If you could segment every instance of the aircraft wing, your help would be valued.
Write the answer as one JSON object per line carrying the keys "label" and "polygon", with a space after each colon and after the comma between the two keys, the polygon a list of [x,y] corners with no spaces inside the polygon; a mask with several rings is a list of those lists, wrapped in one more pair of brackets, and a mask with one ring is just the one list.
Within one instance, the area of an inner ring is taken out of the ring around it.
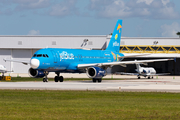
{"label": "aircraft wing", "polygon": [[158,74],[149,74],[152,76],[163,75],[167,75],[171,73],[160,73]]}
{"label": "aircraft wing", "polygon": [[17,62],[25,64],[25,65],[30,64],[30,61],[26,61],[18,60],[7,59],[3,59],[6,63],[6,61],[13,62]]}
{"label": "aircraft wing", "polygon": [[126,61],[112,62],[100,63],[86,64],[78,64],[78,68],[80,69],[81,68],[85,68],[93,66],[104,67],[102,66],[107,66],[120,65],[125,66],[126,64],[130,64],[141,63],[142,64],[152,62],[164,61],[175,60],[173,59],[154,59],[150,60],[145,60],[131,61]]}
{"label": "aircraft wing", "polygon": [[127,73],[123,72],[119,72],[116,74],[125,75],[140,75],[137,73]]}

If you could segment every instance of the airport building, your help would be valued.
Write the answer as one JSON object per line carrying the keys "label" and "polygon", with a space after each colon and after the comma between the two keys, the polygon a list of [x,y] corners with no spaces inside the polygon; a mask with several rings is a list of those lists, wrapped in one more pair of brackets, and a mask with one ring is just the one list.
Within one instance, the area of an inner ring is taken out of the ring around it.
{"label": "airport building", "polygon": [[[21,63],[10,62],[6,62],[3,60],[4,58],[9,59],[29,61],[30,59],[37,50],[44,48],[66,48],[89,49],[106,49],[107,46],[111,37],[111,36],[107,35],[85,36],[75,36],[71,35],[73,36],[0,36],[0,64],[4,65],[9,71],[13,71],[13,73],[27,73],[29,68],[30,68],[30,65],[25,65]],[[159,62],[149,63],[148,65],[149,67],[153,67],[156,69],[157,73],[170,73],[173,75],[180,75],[180,38],[142,38],[122,37],[121,40],[120,52],[127,55],[130,54],[149,54],[149,55],[141,57],[132,58],[124,59],[125,60],[133,60],[138,59],[136,60],[145,59],[153,59],[172,58],[176,58],[176,62],[172,61],[163,62]],[[109,69],[109,72],[115,73],[116,72],[135,72],[135,65],[127,65],[127,67],[125,68],[121,66],[113,66],[112,69]]]}

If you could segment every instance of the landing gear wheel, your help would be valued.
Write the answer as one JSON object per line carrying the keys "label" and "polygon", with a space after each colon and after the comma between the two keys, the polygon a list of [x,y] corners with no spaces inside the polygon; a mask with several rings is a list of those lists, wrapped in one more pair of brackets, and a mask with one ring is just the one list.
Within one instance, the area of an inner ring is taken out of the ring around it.
{"label": "landing gear wheel", "polygon": [[140,77],[137,78],[140,79]]}
{"label": "landing gear wheel", "polygon": [[94,78],[92,79],[95,84],[96,80],[96,79]]}
{"label": "landing gear wheel", "polygon": [[43,82],[46,82],[45,78],[43,78]]}
{"label": "landing gear wheel", "polygon": [[153,80],[153,75],[152,78]]}
{"label": "landing gear wheel", "polygon": [[60,76],[59,79],[60,82],[63,82],[63,78],[64,80],[63,76]]}
{"label": "landing gear wheel", "polygon": [[102,80],[102,78],[99,78],[98,80],[99,84]]}
{"label": "landing gear wheel", "polygon": [[44,71],[45,77],[44,79],[43,77],[43,82],[48,82],[48,77],[47,79],[48,71]]}
{"label": "landing gear wheel", "polygon": [[150,79],[150,76],[148,76],[148,79]]}
{"label": "landing gear wheel", "polygon": [[43,77],[43,82],[48,82],[48,79],[44,78]]}
{"label": "landing gear wheel", "polygon": [[55,76],[54,81],[57,82],[58,82],[59,77],[57,76]]}

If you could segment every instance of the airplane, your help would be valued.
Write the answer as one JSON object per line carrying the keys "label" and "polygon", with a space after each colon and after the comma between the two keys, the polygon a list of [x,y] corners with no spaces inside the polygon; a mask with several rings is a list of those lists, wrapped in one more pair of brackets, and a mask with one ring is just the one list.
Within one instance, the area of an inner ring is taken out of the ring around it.
{"label": "airplane", "polygon": [[3,77],[4,75],[4,73],[11,72],[13,71],[7,71],[7,68],[5,66],[1,65],[0,66],[0,74],[1,72]]}
{"label": "airplane", "polygon": [[[152,67],[141,67],[139,63],[134,63],[136,64],[136,68],[138,68],[134,70],[138,73],[128,73],[120,72],[121,75],[137,75],[137,76],[139,80],[141,75],[142,76],[146,78],[148,75],[148,79],[152,78],[153,80],[153,76],[158,75],[166,75],[171,73],[164,73],[156,74],[156,70]],[[147,65],[146,63],[145,65]]]}
{"label": "airplane", "polygon": [[31,68],[27,71],[31,78],[32,77],[37,78],[43,78],[43,82],[48,82],[48,78],[47,77],[49,72],[56,72],[54,73],[58,76],[55,76],[53,81],[58,82],[58,81],[63,82],[64,79],[63,76],[60,76],[60,73],[86,73],[89,78],[92,78],[93,83],[94,82],[101,82],[103,77],[107,75],[106,68],[114,66],[112,65],[117,65],[126,66],[126,64],[143,63],[161,61],[165,61],[172,60],[174,59],[161,59],[151,60],[129,61],[121,61],[125,58],[140,56],[143,56],[147,54],[142,54],[125,56],[121,53],[119,53],[120,47],[120,43],[122,28],[122,20],[118,20],[116,24],[111,38],[109,42],[108,47],[104,50],[75,49],[53,48],[47,48],[41,49],[35,52],[30,61],[25,61],[9,59],[4,59],[4,61],[19,62],[25,64],[30,64]]}

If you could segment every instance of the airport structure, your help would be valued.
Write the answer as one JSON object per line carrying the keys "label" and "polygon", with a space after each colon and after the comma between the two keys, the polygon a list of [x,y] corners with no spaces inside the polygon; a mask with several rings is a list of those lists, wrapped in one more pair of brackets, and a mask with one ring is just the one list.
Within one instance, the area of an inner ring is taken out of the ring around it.
{"label": "airport structure", "polygon": [[[88,49],[106,49],[107,46],[111,37],[110,35],[82,36],[42,36],[38,35],[40,36],[0,36],[0,64],[6,66],[7,70],[12,71],[15,73],[28,73],[28,69],[30,68],[30,65],[25,65],[21,63],[9,62],[7,62],[3,61],[3,58],[17,60],[23,60],[28,61],[33,55],[37,50],[44,48],[65,48]],[[156,69],[157,73],[170,73],[173,75],[180,75],[180,38],[144,38],[140,37],[136,38],[128,37],[122,37],[121,40],[120,52],[127,55],[128,54],[148,54],[150,55],[133,58],[123,59],[126,60],[133,60],[162,58],[176,58],[176,62],[172,61],[162,62],[158,62],[150,63],[147,65],[153,67]],[[121,66],[113,66],[112,69],[109,69],[109,72],[115,73],[116,72],[135,72],[135,65],[127,65],[127,67],[125,68]]]}

